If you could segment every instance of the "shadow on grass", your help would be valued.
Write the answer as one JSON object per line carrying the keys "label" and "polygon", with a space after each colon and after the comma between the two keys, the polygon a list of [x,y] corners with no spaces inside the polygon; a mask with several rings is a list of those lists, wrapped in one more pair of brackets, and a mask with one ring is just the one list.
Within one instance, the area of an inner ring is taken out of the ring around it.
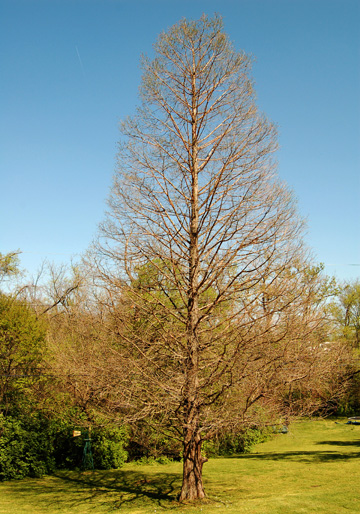
{"label": "shadow on grass", "polygon": [[[104,509],[108,511],[119,509],[123,507],[134,508],[142,508],[147,512],[153,512],[158,508],[166,510],[172,510],[180,508],[177,498],[181,485],[181,473],[169,473],[163,472],[157,467],[147,473],[140,470],[122,469],[118,470],[86,472],[64,471],[58,471],[54,475],[38,480],[25,480],[16,484],[16,492],[35,495],[39,504],[55,511],[63,512],[73,508],[75,512],[81,512],[82,507],[86,506],[86,512],[92,511],[97,514]],[[235,455],[231,458],[265,461],[290,461],[309,464],[313,463],[344,462],[360,458],[360,441],[342,441],[331,440],[314,443],[324,448],[318,450],[271,452]]]}
{"label": "shadow on grass", "polygon": [[[354,459],[360,459],[360,451],[356,452],[348,452],[344,453],[337,451],[325,451],[293,451],[277,453],[276,452],[262,453],[241,455],[237,457],[239,458],[265,460],[293,460],[299,462],[309,462],[307,463],[318,462],[343,461],[345,462]],[[325,442],[317,444],[336,444],[336,442]],[[343,443],[343,446],[349,446],[351,443]],[[354,444],[354,446],[359,446],[358,444]]]}
{"label": "shadow on grass", "polygon": [[181,474],[153,473],[148,475],[142,472],[121,470],[80,472],[70,471],[59,471],[45,480],[40,480],[23,483],[23,487],[19,484],[16,491],[25,492],[31,488],[31,492],[37,495],[38,501],[61,510],[67,508],[74,508],[85,503],[97,513],[97,508],[118,509],[126,505],[136,504],[137,507],[148,507],[151,513],[155,507],[171,509],[178,507],[177,497],[181,484]]}
{"label": "shadow on grass", "polygon": [[315,444],[320,445],[324,445],[343,446],[351,446],[360,447],[360,440],[350,441],[338,441],[330,440],[328,441],[320,441]]}

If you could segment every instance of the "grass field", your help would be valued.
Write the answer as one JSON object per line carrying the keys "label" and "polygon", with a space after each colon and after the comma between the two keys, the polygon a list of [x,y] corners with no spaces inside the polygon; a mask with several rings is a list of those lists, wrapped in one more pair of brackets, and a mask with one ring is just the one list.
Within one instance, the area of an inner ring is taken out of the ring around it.
{"label": "grass field", "polygon": [[273,440],[258,445],[251,454],[225,459],[211,459],[204,467],[204,482],[208,497],[206,501],[193,505],[181,505],[175,500],[181,484],[181,463],[145,465],[128,464],[116,471],[88,472],[63,472],[41,479],[30,479],[0,483],[0,514],[65,514],[70,513],[93,514],[109,512],[144,514],[165,512],[210,514],[225,512],[231,514],[339,514],[360,513],[360,426],[337,424],[332,420],[302,421],[293,425],[288,434],[275,436]]}

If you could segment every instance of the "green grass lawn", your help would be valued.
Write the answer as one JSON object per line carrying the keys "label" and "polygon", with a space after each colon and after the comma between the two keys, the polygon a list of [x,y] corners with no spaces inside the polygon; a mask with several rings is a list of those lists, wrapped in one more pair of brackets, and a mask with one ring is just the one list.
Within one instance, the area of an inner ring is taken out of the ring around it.
{"label": "green grass lawn", "polygon": [[226,512],[232,514],[329,514],[360,513],[360,426],[337,424],[332,420],[298,422],[293,425],[287,435],[275,435],[273,440],[257,445],[251,454],[230,458],[211,459],[204,467],[204,482],[208,497],[206,501],[193,505],[179,505],[176,499],[181,483],[181,463],[165,465],[142,465],[128,464],[116,471],[76,472],[59,472],[55,475],[39,479],[30,479],[0,483],[0,514],[55,514],[77,513],[82,514],[112,512],[140,514],[158,513],[168,511],[210,514]]}

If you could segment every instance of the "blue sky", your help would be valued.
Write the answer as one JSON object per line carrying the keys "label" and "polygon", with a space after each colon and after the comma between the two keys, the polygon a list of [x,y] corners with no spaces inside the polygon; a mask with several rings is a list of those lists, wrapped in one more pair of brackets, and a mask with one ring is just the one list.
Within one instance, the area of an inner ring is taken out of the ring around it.
{"label": "blue sky", "polygon": [[119,121],[134,111],[141,74],[139,63],[141,53],[152,55],[152,46],[158,35],[183,17],[197,19],[204,13],[212,15],[216,12],[223,16],[225,28],[236,49],[251,53],[256,58],[253,69],[259,106],[278,127],[280,148],[278,154],[279,174],[293,189],[298,200],[299,213],[308,220],[307,242],[312,247],[316,260],[325,263],[327,273],[336,275],[340,280],[360,277],[360,2],[356,0],[59,0],[0,0],[0,185],[0,253],[21,249],[21,266],[34,274],[45,259],[55,263],[68,262],[87,249],[103,216],[114,169]]}

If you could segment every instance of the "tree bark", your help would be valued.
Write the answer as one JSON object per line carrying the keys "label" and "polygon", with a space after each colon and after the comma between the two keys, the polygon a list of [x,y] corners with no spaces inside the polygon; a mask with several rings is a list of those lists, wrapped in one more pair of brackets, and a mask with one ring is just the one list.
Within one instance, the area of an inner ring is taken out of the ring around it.
{"label": "tree bark", "polygon": [[202,441],[200,435],[191,428],[186,428],[184,432],[183,470],[183,481],[179,501],[192,501],[197,499],[201,499],[205,497],[205,493],[202,480],[202,472],[203,464],[208,460],[201,455]]}

